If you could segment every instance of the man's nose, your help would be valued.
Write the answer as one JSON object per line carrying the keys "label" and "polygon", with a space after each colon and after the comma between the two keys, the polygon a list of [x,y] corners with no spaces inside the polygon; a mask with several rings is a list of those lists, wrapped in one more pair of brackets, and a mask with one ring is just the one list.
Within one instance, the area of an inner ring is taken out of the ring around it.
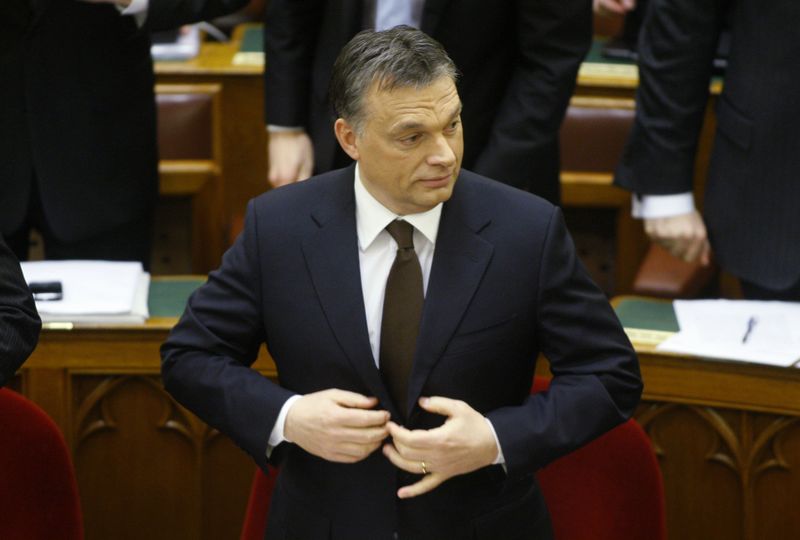
{"label": "man's nose", "polygon": [[456,156],[448,138],[441,134],[433,139],[433,146],[428,160],[429,164],[433,165],[449,167],[455,164],[456,160]]}

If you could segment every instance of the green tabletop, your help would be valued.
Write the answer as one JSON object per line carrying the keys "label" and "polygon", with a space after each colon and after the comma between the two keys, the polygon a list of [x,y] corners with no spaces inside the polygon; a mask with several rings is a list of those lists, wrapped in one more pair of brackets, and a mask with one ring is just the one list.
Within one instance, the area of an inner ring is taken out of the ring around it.
{"label": "green tabletop", "polygon": [[673,303],[650,299],[633,297],[622,297],[617,302],[615,308],[618,317],[624,327],[671,332],[678,332],[679,328],[672,304]]}
{"label": "green tabletop", "polygon": [[205,282],[205,278],[198,278],[176,279],[168,278],[170,279],[153,279],[150,284],[148,305],[150,317],[180,317],[184,310],[187,301],[192,292]]}

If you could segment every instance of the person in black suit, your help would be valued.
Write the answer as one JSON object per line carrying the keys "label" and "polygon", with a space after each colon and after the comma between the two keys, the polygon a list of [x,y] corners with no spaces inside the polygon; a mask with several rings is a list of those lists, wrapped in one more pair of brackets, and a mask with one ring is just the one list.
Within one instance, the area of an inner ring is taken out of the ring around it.
{"label": "person in black suit", "polygon": [[[353,38],[336,61],[331,84],[337,141],[356,164],[265,193],[249,203],[243,232],[206,283],[191,296],[183,316],[161,348],[164,386],[179,402],[232,439],[263,468],[269,461],[280,468],[270,510],[266,538],[389,539],[552,538],[546,507],[534,476],[536,470],[629,418],[638,402],[642,387],[636,357],[611,308],[578,259],[558,208],[538,197],[462,169],[461,101],[455,85],[455,66],[438,43],[418,30],[401,27],[381,32],[365,31]],[[539,352],[548,357],[554,377],[548,393],[529,395]],[[277,365],[278,383],[250,368],[264,342]]]}
{"label": "person in black suit", "polygon": [[[326,97],[332,64],[341,47],[362,28],[387,28],[401,22],[418,27],[443,44],[463,74],[457,86],[464,105],[465,145],[464,166],[488,177],[533,192],[557,204],[560,197],[558,131],[575,84],[577,70],[591,42],[591,4],[588,0],[497,2],[478,0],[433,0],[398,2],[353,0],[333,1],[307,0],[271,0],[265,18],[265,118],[270,127],[269,152],[269,181],[274,185],[281,185],[349,163],[349,158],[340,151],[332,132],[334,118]],[[398,15],[384,9],[393,6],[402,12]]]}
{"label": "person in black suit", "polygon": [[19,264],[0,236],[0,389],[5,385],[28,357],[36,345],[41,327],[41,323],[30,291],[21,272]]}
{"label": "person in black suit", "polygon": [[[639,83],[636,120],[616,177],[617,184],[640,195],[638,213],[644,219],[648,234],[678,257],[709,263],[712,250],[720,266],[740,279],[746,298],[800,300],[800,147],[794,130],[800,121],[800,102],[786,98],[800,91],[800,40],[796,39],[800,21],[800,2],[781,2],[765,5],[754,0],[653,0],[639,38]],[[703,217],[694,207],[691,192],[697,142],[703,119],[717,37],[726,17],[730,22],[731,43],[723,89],[716,106],[716,134],[708,172]]]}
{"label": "person in black suit", "polygon": [[[149,261],[153,208],[157,197],[158,181],[153,71],[148,30],[169,28],[230,11],[243,4],[245,0],[151,0],[148,9],[135,16],[122,15],[115,5],[67,0],[3,0],[1,27],[5,45],[0,54],[0,116],[0,232],[21,261],[27,259],[29,230],[34,226],[43,234],[47,258],[95,258]],[[130,0],[119,0],[120,8]]]}

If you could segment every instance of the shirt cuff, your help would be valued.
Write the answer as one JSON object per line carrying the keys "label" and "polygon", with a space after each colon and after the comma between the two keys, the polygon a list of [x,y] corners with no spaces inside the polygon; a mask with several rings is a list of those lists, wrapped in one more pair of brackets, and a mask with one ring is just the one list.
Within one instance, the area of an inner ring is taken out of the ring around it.
{"label": "shirt cuff", "polygon": [[632,217],[640,219],[652,219],[670,217],[690,213],[695,210],[692,192],[664,195],[645,195],[635,194],[632,198]]}
{"label": "shirt cuff", "polygon": [[500,443],[495,430],[491,422],[488,418],[484,418],[490,428],[496,444],[497,450],[497,456],[491,465],[505,465],[505,461]]}
{"label": "shirt cuff", "polygon": [[306,130],[301,126],[283,126],[268,124],[267,127],[267,131],[270,133],[288,133],[292,132],[297,133],[302,133]]}
{"label": "shirt cuff", "polygon": [[302,397],[301,395],[294,395],[287,400],[282,407],[270,434],[266,454],[268,458],[275,447],[284,442],[292,442],[285,437],[284,432],[284,428],[286,417],[290,408],[296,401]]}
{"label": "shirt cuff", "polygon": [[127,7],[123,8],[117,6],[122,15],[129,15],[133,16],[138,26],[142,26],[146,18],[149,5],[149,0],[131,0],[131,3]]}

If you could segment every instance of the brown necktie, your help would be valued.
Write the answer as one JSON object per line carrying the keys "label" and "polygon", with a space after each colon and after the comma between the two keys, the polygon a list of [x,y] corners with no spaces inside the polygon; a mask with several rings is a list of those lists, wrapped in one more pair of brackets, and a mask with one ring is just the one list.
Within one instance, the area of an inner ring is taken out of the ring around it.
{"label": "brown necktie", "polygon": [[383,310],[380,350],[380,368],[383,378],[396,405],[403,415],[407,415],[406,406],[408,382],[411,371],[419,328],[424,298],[421,267],[413,245],[413,226],[405,221],[395,220],[385,228],[398,244],[398,250],[387,280]]}

